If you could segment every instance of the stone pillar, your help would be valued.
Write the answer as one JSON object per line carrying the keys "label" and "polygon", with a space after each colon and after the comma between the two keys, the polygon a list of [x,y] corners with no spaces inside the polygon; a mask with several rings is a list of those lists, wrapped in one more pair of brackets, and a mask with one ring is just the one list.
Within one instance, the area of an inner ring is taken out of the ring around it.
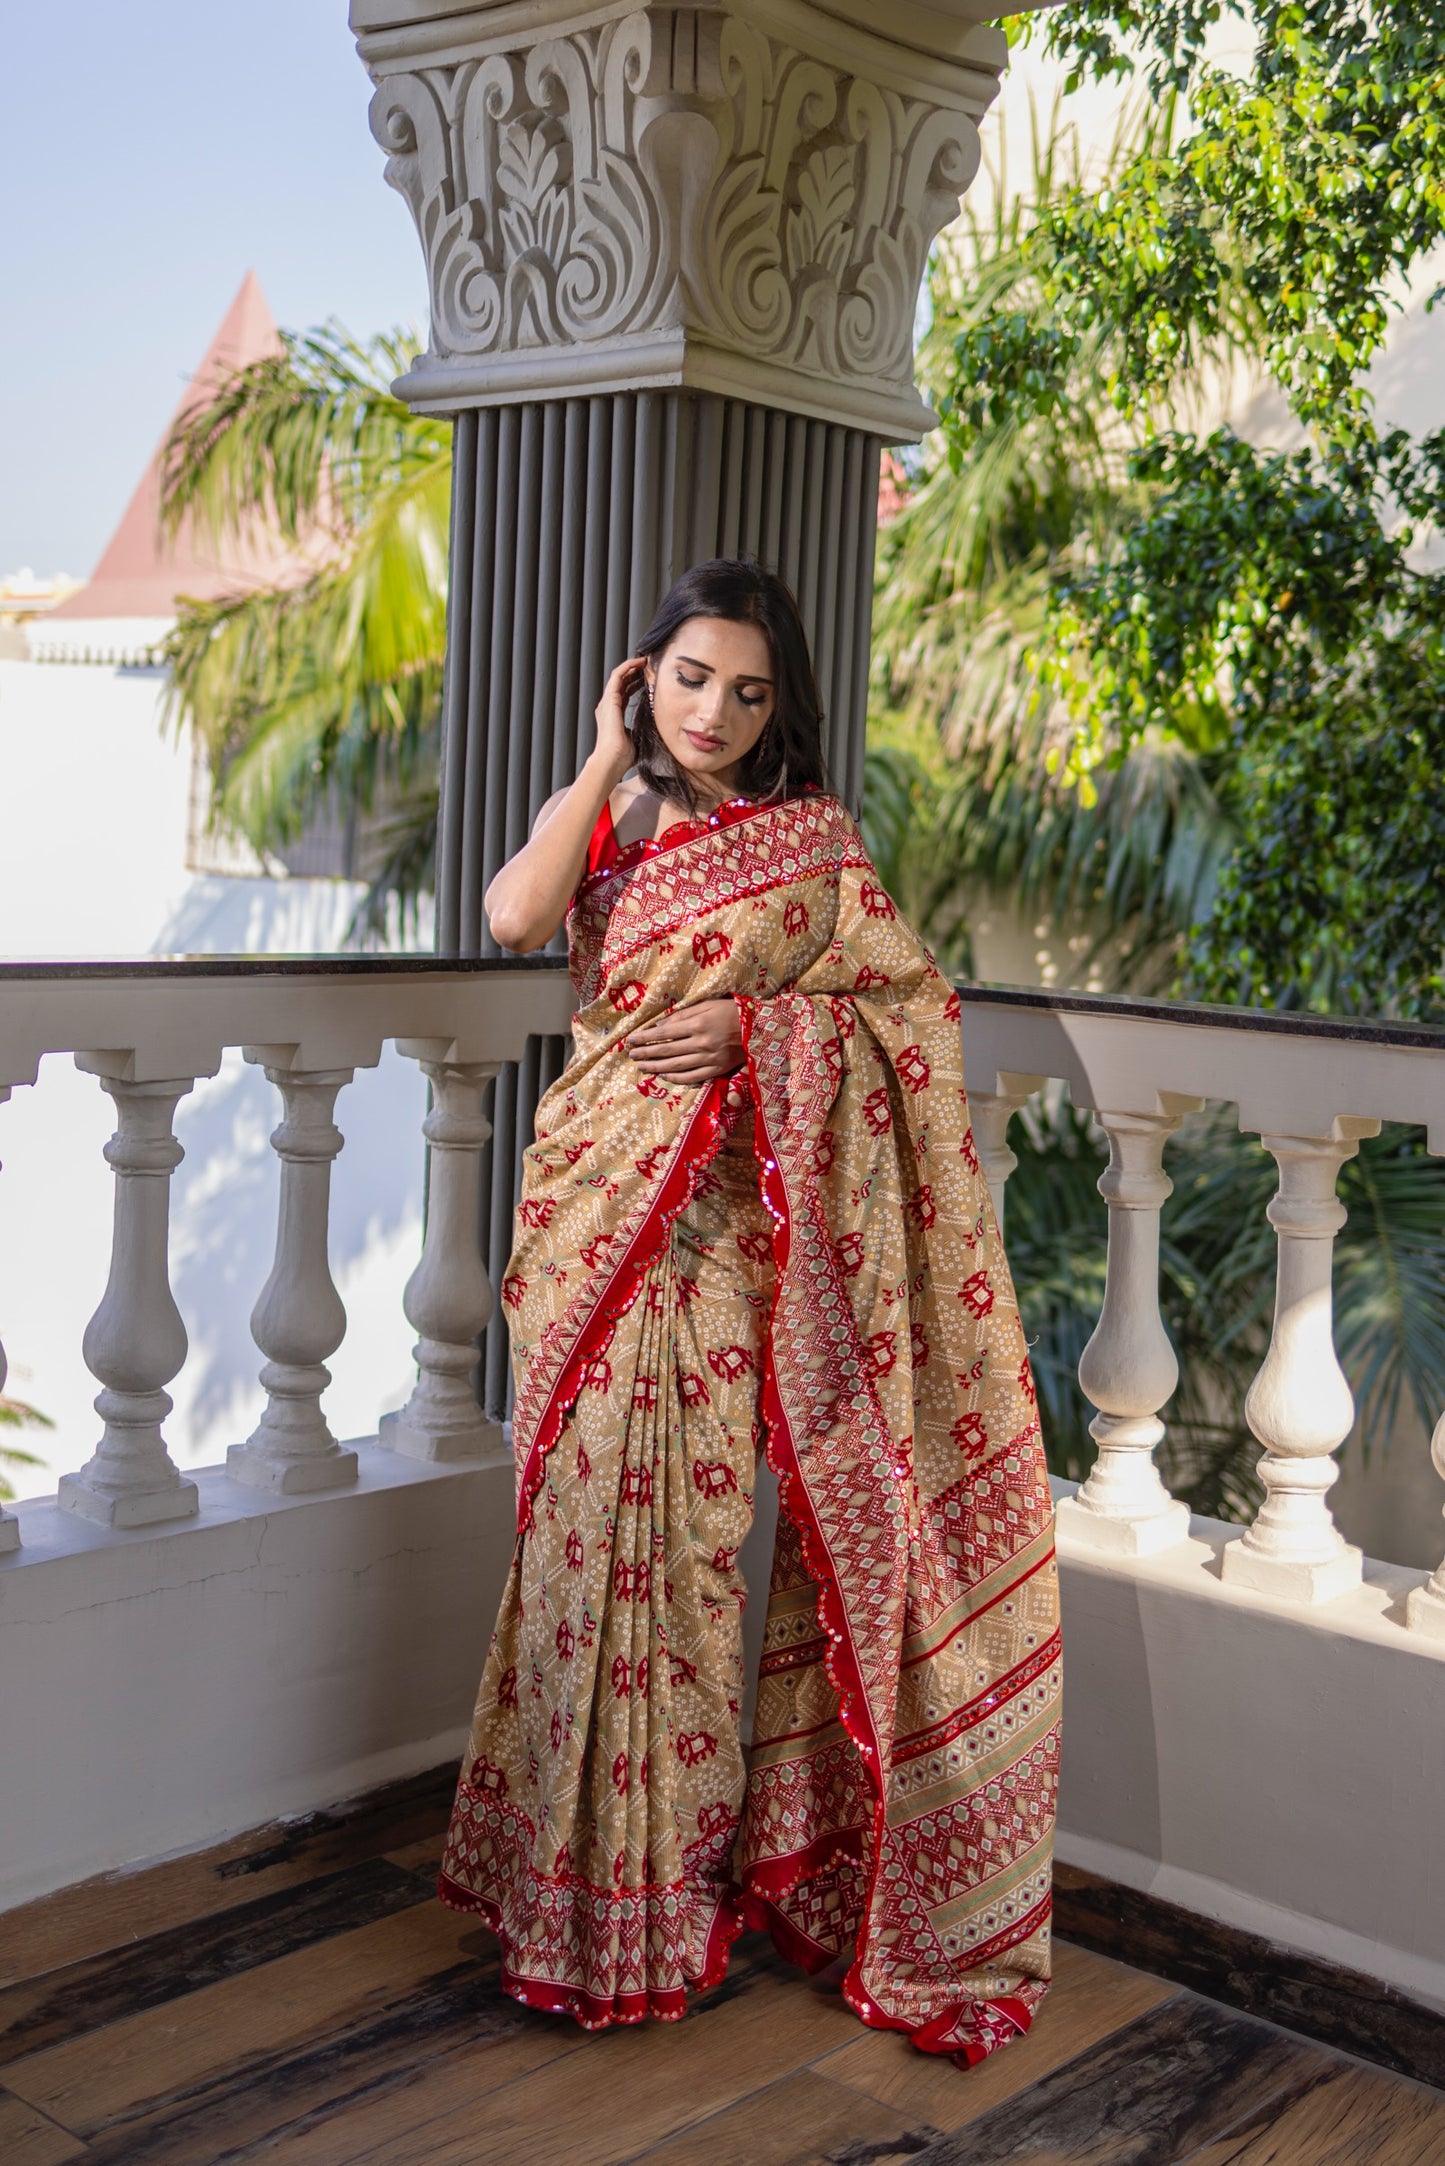
{"label": "stone pillar", "polygon": [[1277,1274],[1272,1336],[1267,1354],[1245,1400],[1246,1418],[1264,1453],[1257,1466],[1266,1494],[1248,1531],[1225,1549],[1221,1570],[1225,1581],[1299,1601],[1324,1602],[1361,1583],[1362,1554],[1343,1539],[1325,1499],[1339,1472],[1334,1455],[1354,1424],[1354,1401],[1334,1348],[1332,1290],[1333,1245],[1348,1215],[1335,1194],[1340,1167],[1357,1152],[1360,1139],[1379,1133],[1378,1119],[1336,1118],[1330,1136],[1262,1134],[1261,1141],[1278,1162],[1280,1186],[1266,1213],[1277,1234]]}
{"label": "stone pillar", "polygon": [[332,1118],[338,1093],[354,1078],[351,1067],[309,1071],[293,1066],[294,1047],[243,1047],[245,1059],[261,1066],[282,1096],[283,1118],[270,1139],[280,1161],[276,1248],[272,1268],[251,1315],[252,1335],[265,1360],[259,1376],[269,1401],[251,1437],[228,1448],[227,1472],[237,1482],[286,1494],[312,1493],[355,1483],[358,1472],[357,1453],[336,1443],[319,1402],[332,1377],[325,1361],[343,1341],[347,1312],[331,1277],[328,1249],[331,1168],[345,1140]]}
{"label": "stone pillar", "polygon": [[1167,1492],[1152,1456],[1166,1431],[1157,1414],[1178,1385],[1178,1363],[1159,1310],[1159,1214],[1173,1187],[1161,1164],[1165,1146],[1180,1124],[1183,1108],[1177,1099],[1158,1114],[1098,1109],[1094,1116],[1109,1142],[1110,1159],[1097,1185],[1109,1208],[1106,1289],[1100,1318],[1079,1362],[1079,1384],[1097,1411],[1089,1429],[1099,1448],[1095,1464],[1074,1498],[1060,1505],[1060,1523],[1079,1542],[1109,1554],[1149,1555],[1188,1537],[1189,1509]]}
{"label": "stone pillar", "polygon": [[[856,812],[861,793],[878,469],[882,445],[916,440],[933,420],[912,383],[912,325],[929,249],[981,161],[977,125],[995,95],[1008,50],[986,0],[736,0],[641,7],[631,0],[555,0],[546,9],[492,0],[352,0],[351,23],[375,90],[370,117],[390,182],[408,201],[425,255],[431,314],[429,349],[397,388],[416,409],[455,416],[453,515],[438,861],[438,945],[445,954],[494,954],[480,902],[492,874],[524,841],[540,802],[574,776],[592,741],[592,712],[608,669],[629,650],[673,576],[701,557],[753,553],[793,584],[812,645],[827,717],[826,750],[835,787]],[[504,1269],[520,1148],[530,1132],[536,1091],[563,1062],[560,1041],[497,1081],[489,1167],[492,1278]],[[485,1398],[500,1413],[506,1354],[495,1323]]]}
{"label": "stone pillar", "polygon": [[1013,1117],[1043,1085],[1044,1078],[1031,1075],[1000,1074],[995,1091],[968,1090],[968,1101],[976,1148],[982,1170],[989,1190],[1000,1235],[1004,1227],[1006,1182],[1019,1163],[1006,1137]]}
{"label": "stone pillar", "polygon": [[498,1464],[504,1458],[500,1425],[483,1417],[471,1384],[478,1340],[494,1310],[493,1292],[481,1260],[478,1238],[480,1156],[492,1131],[481,1110],[485,1086],[496,1073],[497,1064],[456,1061],[431,1040],[398,1040],[398,1051],[418,1060],[431,1086],[432,1106],[422,1128],[431,1152],[424,1241],[421,1258],[404,1291],[404,1311],[417,1332],[418,1381],[404,1409],[382,1417],[379,1440],[404,1455],[428,1461],[480,1460]]}
{"label": "stone pillar", "polygon": [[133,1528],[193,1516],[198,1510],[198,1488],[171,1461],[161,1426],[174,1405],[165,1387],[183,1367],[188,1345],[186,1330],[170,1289],[168,1267],[170,1179],[184,1152],[172,1132],[176,1105],[193,1086],[194,1077],[133,1081],[124,1073],[135,1064],[130,1054],[76,1053],[76,1066],[97,1075],[116,1105],[118,1126],[103,1153],[115,1176],[113,1243],[106,1291],[83,1336],[84,1361],[102,1387],[93,1404],[105,1427],[93,1455],[80,1472],[59,1478],[58,1506],[114,1528]]}

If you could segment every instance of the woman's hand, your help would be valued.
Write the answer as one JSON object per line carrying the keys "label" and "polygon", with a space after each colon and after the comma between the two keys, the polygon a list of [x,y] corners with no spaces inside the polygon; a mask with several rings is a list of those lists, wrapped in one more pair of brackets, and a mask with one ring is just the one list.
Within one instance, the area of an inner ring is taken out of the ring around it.
{"label": "woman's hand", "polygon": [[633,762],[632,740],[624,721],[628,702],[644,682],[644,657],[632,656],[623,661],[610,673],[595,712],[596,738],[594,757],[602,770],[611,775],[613,784],[621,779]]}
{"label": "woman's hand", "polygon": [[701,1085],[732,1072],[741,1065],[744,1055],[739,1007],[731,996],[721,996],[686,1005],[634,1031],[627,1040],[628,1051],[638,1067],[673,1084]]}
{"label": "woman's hand", "polygon": [[483,901],[492,934],[503,948],[527,953],[543,945],[561,927],[585,864],[588,844],[603,806],[633,763],[632,743],[624,722],[626,704],[642,681],[643,659],[633,655],[612,670],[596,710],[597,740],[574,783],[550,797],[537,816],[528,842],[494,875]]}

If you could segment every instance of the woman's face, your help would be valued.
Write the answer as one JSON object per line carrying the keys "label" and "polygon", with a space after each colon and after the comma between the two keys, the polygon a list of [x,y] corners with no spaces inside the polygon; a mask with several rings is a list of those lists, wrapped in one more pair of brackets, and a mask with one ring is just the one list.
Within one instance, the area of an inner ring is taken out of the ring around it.
{"label": "woman's face", "polygon": [[739,768],[763,734],[774,709],[776,694],[772,657],[767,638],[758,625],[699,615],[686,621],[657,660],[646,667],[657,731],[673,760],[708,792],[726,796],[734,789]]}

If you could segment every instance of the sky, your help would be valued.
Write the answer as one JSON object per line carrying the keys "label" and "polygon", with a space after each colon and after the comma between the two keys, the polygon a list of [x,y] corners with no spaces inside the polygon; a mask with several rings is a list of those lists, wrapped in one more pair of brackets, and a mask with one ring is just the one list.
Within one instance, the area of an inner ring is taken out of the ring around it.
{"label": "sky", "polygon": [[370,87],[347,26],[345,0],[126,0],[46,0],[45,7],[6,10],[6,122],[0,144],[0,576],[28,564],[40,575],[88,575],[247,269],[254,269],[282,327],[301,330],[335,316],[360,336],[400,325],[426,327],[422,255],[405,203],[383,181],[384,158],[366,123]]}

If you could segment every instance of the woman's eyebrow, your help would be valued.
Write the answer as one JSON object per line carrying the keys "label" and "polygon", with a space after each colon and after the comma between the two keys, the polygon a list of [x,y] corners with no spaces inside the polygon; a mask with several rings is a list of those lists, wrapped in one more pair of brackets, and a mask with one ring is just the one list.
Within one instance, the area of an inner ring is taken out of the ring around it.
{"label": "woman's eyebrow", "polygon": [[[702,661],[685,655],[680,655],[675,659],[708,674],[714,673],[713,666]],[[740,683],[754,683],[771,687],[773,680],[769,677],[743,673],[735,680]]]}

